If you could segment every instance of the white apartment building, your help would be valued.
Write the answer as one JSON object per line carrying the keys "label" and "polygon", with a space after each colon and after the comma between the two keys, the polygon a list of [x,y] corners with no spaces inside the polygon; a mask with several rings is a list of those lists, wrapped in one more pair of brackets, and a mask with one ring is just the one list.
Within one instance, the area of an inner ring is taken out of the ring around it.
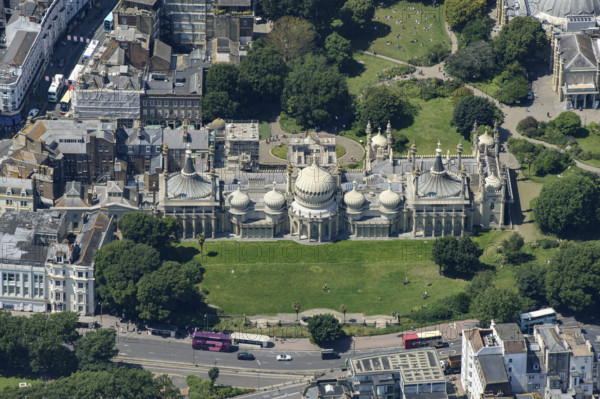
{"label": "white apartment building", "polygon": [[162,32],[170,36],[172,42],[184,47],[195,48],[206,50],[206,40],[213,37],[214,0],[164,0],[164,13],[167,26]]}
{"label": "white apartment building", "polygon": [[505,367],[510,383],[512,392],[515,394],[530,392],[527,387],[527,347],[525,339],[519,327],[516,323],[509,323],[495,324],[492,320],[491,327],[493,334],[500,346],[502,350],[503,359]]}
{"label": "white apartment building", "polygon": [[83,226],[72,243],[66,242],[67,228],[65,213],[54,211],[39,212],[21,211],[9,211],[0,216],[0,272],[2,284],[0,286],[0,309],[36,312],[57,311],[76,311],[83,315],[92,315],[95,307],[93,254],[102,246],[111,240],[114,229],[114,220],[101,212],[95,212],[87,215]]}
{"label": "white apartment building", "polygon": [[38,198],[34,188],[35,180],[33,179],[6,177],[4,176],[0,178],[0,214],[8,210],[24,210],[35,211],[37,206]]}
{"label": "white apartment building", "polygon": [[41,67],[50,60],[55,43],[65,30],[71,20],[90,0],[55,0],[47,6],[43,2],[35,3],[35,8],[31,8],[31,3],[24,2],[19,5],[24,9],[15,9],[6,27],[6,50],[0,58],[0,125],[12,126],[17,124],[21,121],[25,99],[32,84],[36,79]]}

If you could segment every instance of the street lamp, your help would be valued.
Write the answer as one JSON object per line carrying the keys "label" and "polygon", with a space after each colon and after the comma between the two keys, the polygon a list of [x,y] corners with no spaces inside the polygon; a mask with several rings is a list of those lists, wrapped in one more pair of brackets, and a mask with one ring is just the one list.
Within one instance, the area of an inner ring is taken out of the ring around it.
{"label": "street lamp", "polygon": [[354,336],[350,337],[352,338],[353,352],[353,357],[355,357],[355,338]]}
{"label": "street lamp", "polygon": [[257,374],[257,390],[260,389],[260,363],[258,359],[256,360],[258,365]]}

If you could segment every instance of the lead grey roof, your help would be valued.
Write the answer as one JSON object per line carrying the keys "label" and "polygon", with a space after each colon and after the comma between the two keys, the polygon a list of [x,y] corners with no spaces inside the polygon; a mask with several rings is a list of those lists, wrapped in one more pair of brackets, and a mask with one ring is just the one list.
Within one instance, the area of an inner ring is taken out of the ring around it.
{"label": "lead grey roof", "polygon": [[191,154],[186,154],[186,162],[182,171],[168,178],[167,183],[167,188],[168,194],[178,198],[186,199],[207,198],[211,193],[211,183],[196,172]]}
{"label": "lead grey roof", "polygon": [[482,374],[483,374],[486,383],[490,384],[508,382],[508,375],[507,375],[502,355],[496,354],[491,355],[483,355],[478,357]]}
{"label": "lead grey roof", "polygon": [[431,171],[423,174],[418,177],[418,185],[419,195],[422,196],[436,198],[442,198],[456,196],[461,192],[462,185],[460,180],[456,177],[447,173],[447,172],[444,168],[440,153],[435,158]]}
{"label": "lead grey roof", "polygon": [[595,70],[597,67],[597,62],[594,50],[594,45],[590,36],[583,34],[569,34],[559,40],[559,45],[562,58],[564,58],[564,64],[566,69],[577,68],[591,68]]}
{"label": "lead grey roof", "polygon": [[187,140],[183,139],[183,129],[163,129],[163,144],[168,146],[169,149],[185,149],[189,144],[189,148],[194,151],[199,150],[208,150],[209,146],[209,134],[208,130],[199,130],[187,129]]}
{"label": "lead grey roof", "polygon": [[589,14],[598,15],[600,12],[600,0],[528,0],[529,5],[532,10],[532,14],[534,15],[538,12],[540,12],[556,17],[562,18],[568,15],[578,15]]}

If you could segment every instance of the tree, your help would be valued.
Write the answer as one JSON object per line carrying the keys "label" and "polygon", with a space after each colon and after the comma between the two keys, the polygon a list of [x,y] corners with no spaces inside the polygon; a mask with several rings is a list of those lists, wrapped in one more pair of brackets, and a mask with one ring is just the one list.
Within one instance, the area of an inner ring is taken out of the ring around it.
{"label": "tree", "polygon": [[523,252],[522,248],[524,245],[524,240],[522,236],[518,233],[514,232],[506,239],[502,241],[502,251],[505,257],[505,260],[510,264],[517,265],[525,262],[531,259],[532,255],[528,253]]}
{"label": "tree", "polygon": [[432,253],[433,260],[439,267],[441,272],[452,276],[463,275],[471,275],[475,273],[480,269],[481,265],[479,258],[483,253],[476,242],[472,241],[469,237],[462,237],[458,239],[453,236],[447,236],[436,239],[433,244]]}
{"label": "tree", "polygon": [[281,95],[285,78],[287,74],[287,67],[281,54],[273,45],[267,44],[262,40],[256,40],[253,44],[247,55],[241,59],[239,69],[240,80],[249,86],[255,99],[268,99],[273,102],[278,101]]}
{"label": "tree", "polygon": [[486,12],[486,4],[485,0],[446,0],[444,3],[443,10],[444,16],[448,24],[454,30],[460,31],[465,25],[468,22],[484,16]]}
{"label": "tree", "polygon": [[203,233],[199,233],[197,236],[198,245],[200,246],[200,255],[202,258],[203,254],[203,247],[205,240],[205,236]]}
{"label": "tree", "polygon": [[528,175],[530,178],[531,166],[531,165],[535,159],[535,157],[533,153],[529,152],[524,155],[524,161],[528,166]]}
{"label": "tree", "polygon": [[557,130],[563,134],[571,136],[576,136],[582,124],[579,115],[572,111],[562,111],[554,120],[554,125]]}
{"label": "tree", "polygon": [[297,323],[298,321],[298,314],[301,308],[301,305],[299,301],[294,301],[292,305],[295,312],[296,312],[297,318]]}
{"label": "tree", "polygon": [[503,65],[508,65],[515,61],[517,61],[524,65],[528,64],[536,60],[540,54],[547,50],[548,46],[548,39],[540,21],[531,17],[515,17],[507,24],[503,26],[501,32],[494,38],[494,46],[499,62]]}
{"label": "tree", "polygon": [[75,354],[77,358],[79,366],[79,370],[84,371],[94,371],[106,369],[110,365],[109,361],[119,353],[118,349],[115,349],[116,331],[111,329],[100,329],[95,331],[89,332],[79,339],[75,346]]}
{"label": "tree", "polygon": [[506,104],[511,104],[525,99],[529,90],[529,84],[527,78],[526,70],[516,61],[507,66],[503,72],[492,81],[500,88],[496,97],[500,101]]}
{"label": "tree", "polygon": [[204,95],[202,99],[202,115],[204,121],[211,121],[220,118],[230,118],[235,116],[238,111],[239,103],[231,99],[231,98],[227,92],[219,91],[217,92],[209,92]]}
{"label": "tree", "polygon": [[567,309],[574,312],[583,312],[596,313],[600,305],[600,244],[596,241],[590,242],[567,242],[562,244],[548,266],[545,282],[547,298],[551,305],[561,309]]}
{"label": "tree", "polygon": [[537,137],[543,134],[543,130],[539,128],[540,121],[539,123],[533,116],[528,116],[520,121],[517,125],[516,129],[518,133],[528,137]]}
{"label": "tree", "polygon": [[512,290],[507,288],[502,288],[494,286],[490,286],[483,292],[472,302],[471,309],[473,316],[479,320],[481,326],[488,326],[493,318],[495,323],[505,323],[514,321],[522,309],[523,302],[519,294]]}
{"label": "tree", "polygon": [[266,16],[272,20],[277,20],[286,16],[294,16],[304,18],[310,22],[320,31],[326,31],[331,29],[331,23],[333,19],[338,13],[343,4],[344,0],[259,0],[260,7]]}
{"label": "tree", "polygon": [[239,99],[239,70],[235,65],[226,63],[216,63],[209,68],[206,77],[205,85],[206,87],[206,93],[217,92],[227,92],[231,99],[235,101]]}
{"label": "tree", "polygon": [[344,320],[343,322],[345,325],[345,319],[347,310],[347,306],[343,304],[340,307],[340,311],[342,312],[344,316]]}
{"label": "tree", "polygon": [[496,118],[495,113],[496,107],[491,101],[485,98],[476,96],[467,97],[458,102],[454,110],[451,124],[456,127],[457,131],[467,139],[470,139],[470,134],[475,122],[480,126],[485,125],[492,126]]}
{"label": "tree", "polygon": [[463,47],[467,46],[472,43],[479,42],[485,42],[489,41],[491,34],[490,29],[491,23],[490,19],[486,16],[472,20],[468,21],[465,25],[459,37],[460,39],[460,46]]}
{"label": "tree", "polygon": [[219,368],[217,367],[211,367],[208,372],[208,376],[212,383],[214,384],[217,379],[218,379],[219,375]]}
{"label": "tree", "polygon": [[485,270],[477,273],[473,278],[470,283],[467,287],[466,292],[472,300],[473,300],[490,286],[491,286],[495,275],[494,271],[490,270]]}
{"label": "tree", "polygon": [[459,102],[464,98],[469,97],[474,95],[473,91],[467,87],[462,86],[455,90],[451,93],[450,98],[451,103],[455,105]]}
{"label": "tree", "polygon": [[164,256],[171,244],[179,241],[179,234],[181,227],[177,219],[171,216],[163,218],[155,217],[145,212],[138,211],[134,212],[127,212],[118,220],[118,227],[122,234],[124,239],[130,240],[136,243],[145,244],[154,248]]}
{"label": "tree", "polygon": [[340,323],[332,314],[318,314],[308,319],[308,329],[311,335],[312,341],[318,345],[332,342],[345,336]]}
{"label": "tree", "polygon": [[598,221],[599,190],[597,184],[588,177],[577,174],[572,174],[544,185],[533,208],[535,221],[544,232],[552,233],[562,237],[568,237],[583,236],[597,225]]}
{"label": "tree", "polygon": [[363,93],[359,100],[358,104],[361,126],[366,126],[369,121],[375,129],[379,127],[384,130],[389,120],[393,126],[398,124],[407,117],[411,117],[410,112],[410,106],[397,89],[383,85],[377,86],[369,86]]}
{"label": "tree", "polygon": [[347,113],[350,106],[350,98],[345,77],[339,74],[337,68],[329,66],[323,56],[308,55],[293,61],[291,70],[286,79],[282,99],[282,108],[289,115],[295,118],[296,122],[303,127],[324,126],[331,123],[337,117],[341,118]]}
{"label": "tree", "polygon": [[137,244],[129,240],[113,241],[97,251],[94,257],[95,263],[95,275],[98,293],[106,305],[114,308],[120,312],[124,312],[131,317],[136,316],[137,294],[137,282],[145,275],[150,273],[159,268],[160,264],[159,254],[155,249],[144,244]]}
{"label": "tree", "polygon": [[202,274],[198,269],[199,265],[192,262],[182,266],[177,262],[167,261],[157,270],[142,277],[137,284],[137,304],[136,309],[140,317],[152,321],[164,322],[170,320],[173,313],[177,311],[185,313],[186,308],[191,313],[198,310],[203,301],[201,296],[194,285],[200,282]]}
{"label": "tree", "polygon": [[539,153],[537,155],[532,164],[536,176],[544,176],[549,173],[556,174],[564,171],[567,167],[573,163],[573,162],[568,153],[562,153],[557,150],[549,148],[545,148]]}
{"label": "tree", "polygon": [[545,282],[546,268],[535,263],[527,263],[518,268],[515,274],[515,281],[518,291],[522,296],[531,300],[535,308],[539,308],[543,306],[547,303]]}
{"label": "tree", "polygon": [[375,8],[373,0],[347,0],[344,4],[340,11],[340,16],[344,24],[345,30],[356,29],[364,29],[372,20],[375,14]]}
{"label": "tree", "polygon": [[299,58],[311,52],[315,46],[314,42],[315,34],[313,26],[305,19],[290,16],[286,16],[274,22],[272,31],[267,36],[267,42],[275,47],[283,57],[284,62],[288,62],[294,59]]}
{"label": "tree", "polygon": [[446,62],[446,70],[450,74],[464,81],[477,81],[492,76],[496,69],[496,59],[493,48],[488,42],[476,42],[469,45],[463,49],[449,56]]}
{"label": "tree", "polygon": [[325,38],[325,56],[330,64],[337,66],[339,70],[346,70],[350,65],[353,60],[352,55],[353,51],[352,46],[350,41],[341,36],[338,33],[334,32]]}

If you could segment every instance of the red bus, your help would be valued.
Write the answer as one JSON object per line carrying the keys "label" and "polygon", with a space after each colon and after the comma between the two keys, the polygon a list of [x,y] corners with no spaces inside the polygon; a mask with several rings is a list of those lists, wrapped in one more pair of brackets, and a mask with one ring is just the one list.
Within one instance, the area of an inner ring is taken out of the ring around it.
{"label": "red bus", "polygon": [[229,334],[216,333],[202,332],[194,332],[193,337],[192,344],[194,349],[223,352],[231,352],[231,339]]}
{"label": "red bus", "polygon": [[409,349],[429,346],[440,347],[444,346],[443,345],[441,332],[436,330],[434,331],[430,331],[422,332],[411,334],[405,334],[403,337],[403,349]]}

